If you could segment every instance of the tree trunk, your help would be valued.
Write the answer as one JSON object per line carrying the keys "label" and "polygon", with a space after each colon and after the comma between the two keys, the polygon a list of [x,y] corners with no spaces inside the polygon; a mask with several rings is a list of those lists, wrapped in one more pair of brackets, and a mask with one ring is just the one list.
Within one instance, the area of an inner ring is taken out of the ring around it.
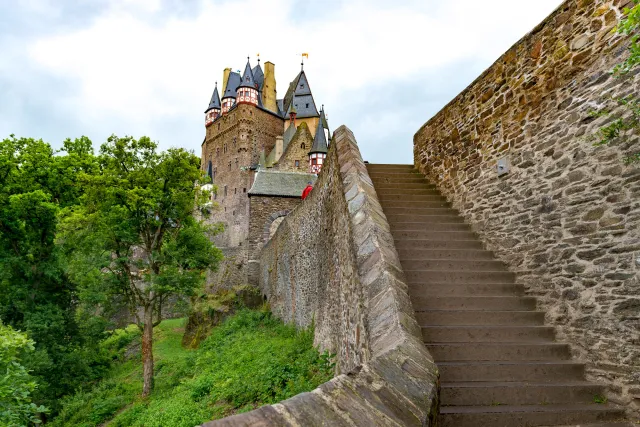
{"label": "tree trunk", "polygon": [[142,351],[143,373],[143,389],[142,396],[145,397],[151,393],[154,385],[154,376],[153,372],[154,368],[154,364],[152,348],[153,342],[153,309],[151,305],[144,307],[144,324],[142,338]]}

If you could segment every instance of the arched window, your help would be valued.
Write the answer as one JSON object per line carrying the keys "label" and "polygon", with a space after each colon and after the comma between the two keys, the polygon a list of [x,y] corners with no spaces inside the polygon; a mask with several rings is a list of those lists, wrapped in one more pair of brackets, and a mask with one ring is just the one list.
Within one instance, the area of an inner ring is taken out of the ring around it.
{"label": "arched window", "polygon": [[209,160],[207,170],[207,174],[209,177],[209,178],[213,180],[213,171],[212,164],[211,160]]}
{"label": "arched window", "polygon": [[304,143],[301,143],[300,148],[302,149],[306,149],[306,147]]}

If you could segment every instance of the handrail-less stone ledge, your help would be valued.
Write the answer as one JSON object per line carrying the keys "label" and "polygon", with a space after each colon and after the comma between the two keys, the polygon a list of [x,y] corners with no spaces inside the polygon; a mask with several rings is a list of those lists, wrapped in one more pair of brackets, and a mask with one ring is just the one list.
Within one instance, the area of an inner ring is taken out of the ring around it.
{"label": "handrail-less stone ledge", "polygon": [[327,159],[312,194],[283,221],[278,230],[262,251],[260,282],[262,291],[268,298],[275,315],[300,327],[315,326],[315,342],[321,349],[335,353],[339,375],[311,392],[303,393],[274,405],[268,405],[250,412],[206,423],[205,427],[222,426],[312,426],[318,425],[349,426],[390,425],[395,426],[435,426],[437,422],[438,402],[438,371],[422,340],[422,336],[408,295],[406,282],[386,219],[361,156],[353,133],[344,125],[335,131]]}

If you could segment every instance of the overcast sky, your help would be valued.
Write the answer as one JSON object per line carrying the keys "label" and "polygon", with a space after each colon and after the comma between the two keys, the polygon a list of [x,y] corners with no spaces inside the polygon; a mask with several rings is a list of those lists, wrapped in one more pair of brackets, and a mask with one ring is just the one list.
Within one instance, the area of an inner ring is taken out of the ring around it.
{"label": "overcast sky", "polygon": [[310,53],[305,68],[317,105],[325,104],[331,129],[345,123],[353,130],[366,160],[379,163],[412,163],[412,134],[510,47],[561,4],[560,0],[515,1],[511,0],[308,0],[0,0],[0,137],[15,135],[41,138],[58,147],[65,138],[87,135],[97,148],[110,134],[139,136],[148,135],[163,147],[178,146],[192,149],[199,155],[204,133],[204,113],[217,80],[221,85],[223,68],[244,69],[247,56],[275,63],[278,97],[284,96],[288,83],[300,70],[300,52]]}

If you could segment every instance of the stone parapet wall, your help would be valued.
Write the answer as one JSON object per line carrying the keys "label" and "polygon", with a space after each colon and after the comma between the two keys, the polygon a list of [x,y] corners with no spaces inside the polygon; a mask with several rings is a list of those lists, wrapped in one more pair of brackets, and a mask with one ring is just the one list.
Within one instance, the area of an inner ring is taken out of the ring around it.
{"label": "stone parapet wall", "polygon": [[262,251],[260,284],[276,315],[303,328],[315,324],[315,339],[320,348],[336,354],[338,375],[312,392],[301,394],[278,404],[263,407],[251,412],[207,423],[206,427],[219,426],[260,425],[265,426],[358,425],[435,426],[438,407],[438,375],[436,366],[425,347],[408,295],[404,277],[387,223],[351,130],[343,126],[336,130],[327,160],[311,195],[286,217],[273,237]]}
{"label": "stone parapet wall", "polygon": [[[571,0],[564,2],[553,14],[515,45],[416,133],[414,139],[415,164],[461,212],[486,243],[518,276],[529,294],[538,297],[540,308],[547,311],[547,322],[558,327],[560,338],[571,343],[574,355],[586,363],[589,379],[609,384],[612,399],[637,409],[640,402],[640,167],[623,163],[624,156],[640,150],[638,135],[630,135],[612,146],[596,147],[588,138],[611,118],[593,116],[592,111],[605,107],[613,108],[614,116],[622,111],[612,98],[640,92],[640,79],[637,72],[622,78],[613,77],[609,71],[627,55],[626,40],[611,31],[622,16],[621,7],[633,5],[631,1]],[[497,161],[504,158],[508,161],[509,173],[498,177]]]}

